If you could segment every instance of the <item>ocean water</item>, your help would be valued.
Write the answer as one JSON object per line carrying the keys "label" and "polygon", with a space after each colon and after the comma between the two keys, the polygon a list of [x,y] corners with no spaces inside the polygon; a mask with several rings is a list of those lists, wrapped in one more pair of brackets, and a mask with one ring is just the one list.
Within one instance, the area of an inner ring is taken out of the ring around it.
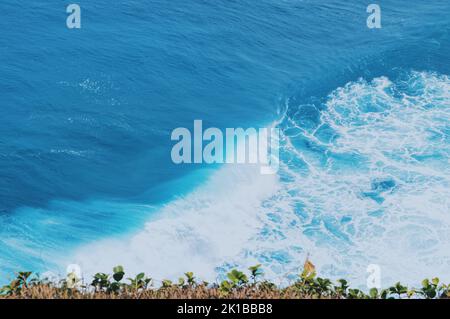
{"label": "ocean water", "polygon": [[[349,278],[352,283],[364,285],[369,264],[379,264],[383,286],[400,280],[413,285],[430,275],[450,281],[450,22],[448,0],[422,1],[382,1],[382,29],[368,29],[365,1],[240,0],[192,1],[77,1],[82,10],[82,29],[66,28],[66,4],[59,1],[30,1],[26,3],[4,0],[0,3],[0,214],[0,274],[4,279],[20,270],[64,274],[67,264],[79,264],[85,276],[122,264],[129,274],[144,271],[155,279],[176,278],[185,271],[193,271],[205,280],[216,280],[229,268],[263,264],[266,276],[282,283],[293,279],[308,254],[322,276]],[[272,124],[281,129],[279,173],[275,175],[261,175],[258,168],[245,165],[174,165],[170,158],[172,129],[192,126],[195,119],[202,119],[205,127],[264,127]]]}

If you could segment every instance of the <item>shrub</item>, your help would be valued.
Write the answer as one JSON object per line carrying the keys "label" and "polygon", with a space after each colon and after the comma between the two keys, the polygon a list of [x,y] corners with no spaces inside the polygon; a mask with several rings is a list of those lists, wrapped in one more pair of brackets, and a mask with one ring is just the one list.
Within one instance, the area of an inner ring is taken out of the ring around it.
{"label": "shrub", "polygon": [[174,284],[171,280],[162,280],[160,287],[151,287],[152,280],[143,273],[139,273],[133,278],[127,278],[127,282],[123,282],[125,272],[122,266],[114,266],[112,275],[104,273],[95,274],[90,285],[84,285],[76,275],[72,273],[59,283],[52,283],[33,275],[31,272],[19,272],[11,282],[0,289],[0,298],[142,298],[265,298],[274,298],[305,299],[309,298],[358,299],[385,299],[418,298],[432,299],[441,298],[450,298],[450,285],[441,284],[438,278],[422,280],[422,287],[418,289],[409,288],[398,282],[392,286],[381,290],[373,288],[366,293],[360,289],[350,288],[348,282],[344,279],[340,279],[333,283],[330,279],[317,277],[315,266],[307,259],[302,270],[295,282],[286,287],[282,288],[267,280],[259,281],[259,277],[263,274],[260,264],[248,268],[249,274],[233,269],[227,273],[227,279],[223,280],[220,284],[203,282],[198,283],[192,272],[186,272],[183,277],[178,279],[178,284]]}

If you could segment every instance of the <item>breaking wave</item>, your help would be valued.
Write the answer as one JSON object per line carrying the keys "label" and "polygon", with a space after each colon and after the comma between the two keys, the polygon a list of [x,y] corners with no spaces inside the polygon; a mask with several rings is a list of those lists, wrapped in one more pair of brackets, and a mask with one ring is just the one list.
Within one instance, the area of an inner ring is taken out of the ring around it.
{"label": "breaking wave", "polygon": [[364,285],[368,264],[380,265],[382,285],[390,284],[394,280],[414,284],[426,276],[439,276],[449,281],[450,252],[450,80],[448,76],[424,72],[412,72],[392,80],[382,76],[369,81],[361,79],[336,89],[321,102],[297,105],[288,100],[283,116],[277,124],[283,132],[280,144],[280,170],[277,175],[261,175],[257,167],[244,165],[224,165],[212,174],[208,181],[190,193],[163,206],[141,231],[127,238],[102,240],[82,247],[67,261],[79,263],[86,274],[110,270],[115,264],[122,264],[131,272],[145,271],[155,278],[175,278],[186,270],[201,274],[204,280],[216,280],[229,268],[263,264],[266,276],[283,282],[292,280],[287,274],[297,274],[308,253],[322,275],[333,278],[348,277],[356,284]]}

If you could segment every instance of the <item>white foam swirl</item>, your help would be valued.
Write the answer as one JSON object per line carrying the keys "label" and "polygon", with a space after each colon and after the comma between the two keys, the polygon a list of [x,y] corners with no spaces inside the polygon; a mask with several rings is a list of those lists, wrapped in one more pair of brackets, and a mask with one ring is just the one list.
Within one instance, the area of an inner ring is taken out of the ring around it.
{"label": "white foam swirl", "polygon": [[380,264],[383,286],[399,280],[415,285],[426,276],[439,276],[450,281],[450,163],[450,79],[446,76],[416,71],[403,81],[392,82],[384,76],[369,82],[360,79],[332,92],[323,106],[314,109],[320,120],[314,125],[302,125],[298,118],[286,115],[281,124],[284,128],[280,176],[260,175],[257,167],[226,165],[214,174],[207,183],[187,196],[165,206],[155,218],[147,223],[144,230],[125,240],[106,240],[81,248],[69,261],[79,263],[88,274],[98,271],[108,271],[116,264],[122,264],[131,272],[145,271],[156,278],[175,278],[186,270],[202,274],[204,279],[213,280],[219,271],[235,265],[246,266],[257,263],[265,264],[266,276],[282,280],[289,273],[297,273],[308,252],[323,276],[348,277],[356,284],[365,284],[366,268],[369,264]]}

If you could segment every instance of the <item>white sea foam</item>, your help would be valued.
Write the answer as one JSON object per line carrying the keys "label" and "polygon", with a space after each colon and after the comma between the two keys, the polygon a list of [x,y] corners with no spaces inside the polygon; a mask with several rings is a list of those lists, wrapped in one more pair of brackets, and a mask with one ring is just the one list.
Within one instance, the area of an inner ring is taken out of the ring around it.
{"label": "white sea foam", "polygon": [[348,277],[356,284],[365,284],[366,268],[369,264],[381,265],[382,286],[400,280],[416,285],[425,276],[440,276],[450,282],[450,170],[449,166],[450,144],[450,79],[446,76],[415,72],[403,82],[393,83],[384,76],[368,82],[362,80],[350,83],[332,92],[319,112],[320,123],[306,128],[295,117],[287,115],[279,124],[283,129],[280,175],[261,175],[257,167],[245,165],[225,165],[212,175],[208,182],[188,195],[164,206],[156,217],[145,225],[145,229],[125,240],[104,240],[79,249],[67,262],[80,264],[86,275],[98,271],[109,271],[115,264],[122,264],[132,273],[144,271],[156,278],[175,278],[185,271],[194,271],[207,280],[214,280],[219,272],[230,267],[263,263],[267,277],[283,280],[288,273],[297,273],[308,252],[322,276]]}
{"label": "white sea foam", "polygon": [[176,278],[188,270],[204,275],[203,279],[215,280],[215,268],[227,260],[237,256],[250,239],[256,235],[261,223],[258,216],[261,203],[273,193],[278,186],[278,175],[261,175],[257,165],[227,165],[212,175],[209,181],[186,197],[178,199],[163,207],[155,218],[147,223],[144,230],[125,240],[107,240],[95,243],[81,249],[72,260],[81,265],[85,274],[91,274],[95,271],[109,271],[113,265],[120,264],[131,273],[136,273],[144,270],[155,278]]}
{"label": "white sea foam", "polygon": [[[296,127],[298,132],[286,137],[287,150],[296,159],[300,158],[306,168],[303,172],[294,170],[298,165],[289,165],[286,173],[290,180],[284,185],[291,201],[299,203],[304,216],[297,229],[313,240],[312,257],[320,266],[322,273],[332,276],[346,275],[358,283],[365,283],[366,267],[370,264],[378,264],[381,268],[382,282],[386,285],[395,280],[402,280],[411,284],[417,284],[421,278],[435,275],[450,280],[448,269],[450,265],[450,180],[449,156],[450,152],[449,136],[450,114],[450,81],[448,77],[425,73],[412,73],[405,82],[395,84],[385,77],[378,78],[369,83],[361,80],[334,91],[327,100],[325,110],[320,113],[320,124],[312,128]],[[312,145],[309,150],[295,148],[296,141],[305,139]],[[290,119],[290,124],[295,124],[295,120]]]}

